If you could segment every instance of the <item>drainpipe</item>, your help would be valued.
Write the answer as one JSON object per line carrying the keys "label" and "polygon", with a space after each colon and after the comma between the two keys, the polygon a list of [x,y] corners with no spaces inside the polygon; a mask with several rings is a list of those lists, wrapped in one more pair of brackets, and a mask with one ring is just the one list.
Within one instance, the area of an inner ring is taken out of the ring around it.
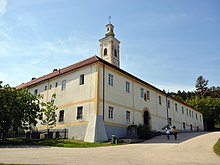
{"label": "drainpipe", "polygon": [[166,104],[167,118],[167,125],[169,125],[169,118],[168,105],[168,94],[166,92]]}
{"label": "drainpipe", "polygon": [[105,119],[105,65],[103,62],[103,122]]}

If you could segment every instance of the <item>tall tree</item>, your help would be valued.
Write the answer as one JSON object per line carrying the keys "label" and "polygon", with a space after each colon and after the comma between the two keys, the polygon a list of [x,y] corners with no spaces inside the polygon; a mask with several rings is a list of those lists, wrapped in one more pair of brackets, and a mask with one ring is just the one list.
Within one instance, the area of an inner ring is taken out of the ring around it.
{"label": "tall tree", "polygon": [[208,81],[209,80],[206,80],[203,76],[199,76],[196,81],[195,88],[196,86],[196,91],[198,95],[198,96],[203,97],[204,97],[207,92],[208,87],[207,89]]}
{"label": "tall tree", "polygon": [[43,102],[41,103],[42,109],[43,114],[44,112],[44,116],[42,120],[42,124],[47,126],[48,134],[47,138],[49,135],[49,128],[55,126],[56,124],[56,119],[57,115],[56,115],[55,111],[58,109],[54,103],[55,103],[56,94],[53,94],[51,100],[45,103]]}

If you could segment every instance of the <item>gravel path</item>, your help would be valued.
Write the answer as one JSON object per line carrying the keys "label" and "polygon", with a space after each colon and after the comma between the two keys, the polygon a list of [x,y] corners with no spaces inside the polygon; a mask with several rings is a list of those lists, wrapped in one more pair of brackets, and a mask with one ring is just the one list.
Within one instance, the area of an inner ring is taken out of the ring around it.
{"label": "gravel path", "polygon": [[166,136],[162,135],[147,141],[143,143],[119,146],[106,147],[90,148],[68,148],[46,147],[32,147],[10,148],[0,148],[0,163],[14,163],[37,164],[61,164],[84,165],[95,165],[99,164],[104,165],[129,165],[127,164],[136,165],[175,165],[179,164],[190,165],[220,165],[220,157],[216,155],[213,151],[213,147],[214,145],[220,137],[220,132],[216,132],[208,133],[205,132],[201,133],[184,133],[178,134],[178,139],[176,142],[171,136],[171,140],[167,140]]}

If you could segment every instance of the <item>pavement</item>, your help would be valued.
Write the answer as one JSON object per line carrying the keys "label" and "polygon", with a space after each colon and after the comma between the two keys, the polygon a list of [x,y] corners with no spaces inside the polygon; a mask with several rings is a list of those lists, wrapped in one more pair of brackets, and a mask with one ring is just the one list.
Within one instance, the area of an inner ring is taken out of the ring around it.
{"label": "pavement", "polygon": [[213,147],[214,145],[220,137],[220,132],[213,132],[209,133],[205,132],[197,132],[193,133],[178,133],[178,140],[174,140],[172,135],[168,141],[165,135],[159,136],[141,143],[125,145],[91,148],[69,148],[47,147],[36,147],[25,146],[18,148],[14,147],[10,148],[0,148],[0,163],[9,163],[32,164],[60,164],[83,165],[113,165],[160,165],[220,165],[220,157],[216,155],[213,151]]}

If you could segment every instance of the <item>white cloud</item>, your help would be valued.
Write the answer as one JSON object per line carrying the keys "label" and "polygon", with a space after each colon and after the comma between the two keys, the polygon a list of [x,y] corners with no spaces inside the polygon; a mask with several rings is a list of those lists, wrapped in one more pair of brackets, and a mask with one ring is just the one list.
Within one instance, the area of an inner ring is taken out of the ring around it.
{"label": "white cloud", "polygon": [[7,4],[8,4],[7,0],[0,0],[0,16],[2,16],[6,13],[7,9]]}

